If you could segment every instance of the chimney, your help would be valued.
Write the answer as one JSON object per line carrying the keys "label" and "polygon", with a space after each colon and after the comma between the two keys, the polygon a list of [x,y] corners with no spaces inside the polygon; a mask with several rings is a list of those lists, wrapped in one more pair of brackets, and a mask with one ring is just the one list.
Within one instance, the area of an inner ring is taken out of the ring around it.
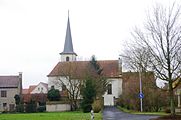
{"label": "chimney", "polygon": [[120,78],[122,75],[122,61],[119,57],[118,62],[118,72]]}
{"label": "chimney", "polygon": [[20,92],[19,90],[20,97],[22,94],[22,72],[19,72],[19,86]]}

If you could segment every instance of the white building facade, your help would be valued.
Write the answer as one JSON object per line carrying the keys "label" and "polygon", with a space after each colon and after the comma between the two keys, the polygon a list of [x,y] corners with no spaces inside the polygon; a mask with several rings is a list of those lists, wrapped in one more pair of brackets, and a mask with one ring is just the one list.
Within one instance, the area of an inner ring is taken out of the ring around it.
{"label": "white building facade", "polygon": [[30,93],[31,94],[41,94],[39,93],[47,94],[48,92],[48,88],[47,90],[48,85],[45,83],[40,82]]}
{"label": "white building facade", "polygon": [[[74,52],[73,47],[72,38],[71,34],[69,16],[68,18],[67,29],[66,34],[64,48],[63,52],[60,53],[61,57],[61,61],[59,62],[58,63],[50,73],[48,76],[48,89],[50,89],[53,85],[55,89],[63,90],[62,89],[62,82],[60,82],[60,79],[64,81],[65,84],[66,82],[66,87],[68,87],[69,86],[66,78],[66,73],[62,72],[67,70],[64,70],[70,68],[66,66],[76,66],[76,70],[75,70],[77,77],[79,74],[83,74],[85,72],[84,69],[86,69],[86,65],[90,62],[88,61],[76,61],[76,56],[78,55]],[[109,83],[107,92],[103,95],[104,99],[104,105],[107,106],[113,106],[115,105],[115,101],[122,93],[122,77],[121,79],[122,71],[122,66],[120,58],[119,60],[106,60],[98,61],[99,64],[102,69],[103,67],[103,73],[108,79]]]}

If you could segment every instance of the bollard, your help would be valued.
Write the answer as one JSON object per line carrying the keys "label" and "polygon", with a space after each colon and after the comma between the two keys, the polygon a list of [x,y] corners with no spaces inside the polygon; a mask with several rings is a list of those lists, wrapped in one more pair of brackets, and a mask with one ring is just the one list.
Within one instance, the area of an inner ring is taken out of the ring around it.
{"label": "bollard", "polygon": [[94,112],[95,111],[91,110],[91,120],[94,120]]}

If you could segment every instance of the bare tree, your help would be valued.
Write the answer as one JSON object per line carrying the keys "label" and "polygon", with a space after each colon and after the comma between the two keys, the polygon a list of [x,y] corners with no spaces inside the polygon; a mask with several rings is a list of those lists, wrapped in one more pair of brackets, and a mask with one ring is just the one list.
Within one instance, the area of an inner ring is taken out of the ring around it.
{"label": "bare tree", "polygon": [[83,77],[82,71],[81,73],[83,66],[82,68],[80,63],[79,65],[75,62],[67,62],[63,63],[63,64],[59,70],[59,72],[61,75],[56,83],[56,84],[62,88],[62,91],[67,92],[69,103],[70,101],[71,106],[71,110],[76,110],[78,107],[78,99],[80,99],[80,90],[83,83],[83,80],[80,78],[84,78]]}
{"label": "bare tree", "polygon": [[130,41],[132,42],[132,44],[130,43],[125,46],[123,51],[121,55],[120,56],[122,57],[124,65],[127,68],[125,69],[132,70],[138,72],[144,72],[142,71],[146,72],[150,70],[151,70],[149,58],[150,54],[148,51],[148,48],[144,47],[145,48],[138,46],[137,47],[137,43],[133,43],[135,41]]}
{"label": "bare tree", "polygon": [[180,76],[181,72],[181,29],[180,6],[178,6],[174,3],[169,7],[164,7],[164,6],[160,4],[156,4],[156,7],[153,8],[153,11],[148,13],[147,20],[145,24],[145,26],[143,30],[136,28],[133,34],[133,37],[138,41],[138,45],[142,48],[148,48],[148,51],[150,55],[149,57],[149,61],[151,66],[155,72],[157,77],[162,80],[168,81],[169,91],[170,104],[171,114],[173,115],[175,114],[174,95],[173,88],[174,90],[173,83],[175,80],[179,80],[175,78],[181,77]]}

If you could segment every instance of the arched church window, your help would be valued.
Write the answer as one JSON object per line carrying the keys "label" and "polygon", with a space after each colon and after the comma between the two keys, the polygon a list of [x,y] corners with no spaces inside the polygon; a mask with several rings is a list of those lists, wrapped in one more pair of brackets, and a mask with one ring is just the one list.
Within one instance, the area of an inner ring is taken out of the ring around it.
{"label": "arched church window", "polygon": [[66,61],[69,61],[69,57],[66,57]]}

